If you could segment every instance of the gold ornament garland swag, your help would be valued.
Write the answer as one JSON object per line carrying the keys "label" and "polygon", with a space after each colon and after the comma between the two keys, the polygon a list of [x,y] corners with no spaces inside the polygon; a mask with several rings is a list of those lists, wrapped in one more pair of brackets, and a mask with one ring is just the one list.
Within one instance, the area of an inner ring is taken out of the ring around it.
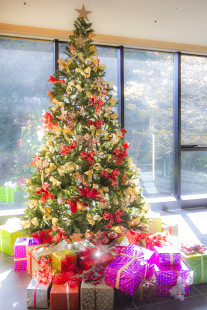
{"label": "gold ornament garland swag", "polygon": [[56,73],[56,77],[51,76],[49,80],[53,85],[52,91],[48,91],[51,106],[45,115],[44,132],[44,139],[45,143],[41,146],[30,164],[35,170],[34,174],[27,181],[28,200],[22,224],[27,235],[40,230],[49,229],[54,225],[62,228],[65,234],[70,237],[75,233],[85,234],[87,230],[92,234],[99,231],[109,231],[115,227],[120,226],[130,229],[139,229],[144,230],[148,227],[145,215],[150,209],[143,196],[139,183],[139,172],[126,152],[130,146],[125,140],[126,129],[120,129],[118,115],[115,111],[118,103],[112,94],[113,90],[110,83],[104,81],[105,71],[105,66],[100,63],[93,39],[95,35],[87,16],[90,13],[83,5],[82,10],[77,10],[80,14],[74,24],[74,34],[70,37],[65,51],[66,57],[58,60],[59,68]]}

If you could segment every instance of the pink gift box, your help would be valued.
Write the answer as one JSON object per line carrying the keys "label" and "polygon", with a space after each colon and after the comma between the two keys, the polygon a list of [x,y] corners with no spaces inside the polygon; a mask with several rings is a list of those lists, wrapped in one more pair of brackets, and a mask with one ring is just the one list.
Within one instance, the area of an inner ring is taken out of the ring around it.
{"label": "pink gift box", "polygon": [[144,279],[146,278],[150,260],[153,254],[153,252],[135,245],[128,245],[126,249],[122,252],[106,267],[105,272],[105,283],[120,290],[132,295],[136,290]]}
{"label": "pink gift box", "polygon": [[[174,288],[172,287],[174,286],[158,286],[157,289],[157,296],[171,296],[170,293],[170,289]],[[185,288],[185,292],[184,296],[189,296],[189,285],[186,285]]]}
{"label": "pink gift box", "polygon": [[172,286],[176,285],[177,281],[177,279],[179,276],[186,281],[190,274],[190,270],[182,260],[180,265],[170,266],[164,266],[157,263],[154,266],[155,275],[157,279],[157,285],[162,287],[163,286]]}
{"label": "pink gift box", "polygon": [[172,246],[168,245],[170,246],[157,247],[156,245],[154,248],[156,253],[157,261],[158,261],[160,265],[180,265],[181,259],[181,255],[180,251]]}
{"label": "pink gift box", "polygon": [[40,240],[38,238],[28,237],[26,238],[17,238],[14,245],[14,271],[23,271],[27,270],[27,265],[28,247],[40,244]]}

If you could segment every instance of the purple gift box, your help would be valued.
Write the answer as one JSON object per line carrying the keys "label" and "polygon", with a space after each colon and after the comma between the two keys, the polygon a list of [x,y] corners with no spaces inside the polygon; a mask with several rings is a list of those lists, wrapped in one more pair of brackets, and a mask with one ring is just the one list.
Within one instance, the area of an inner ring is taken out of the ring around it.
{"label": "purple gift box", "polygon": [[[174,288],[172,287],[174,286],[158,286],[157,289],[157,296],[171,296],[170,293],[170,289]],[[185,288],[185,292],[184,296],[189,296],[189,285],[186,285]]]}
{"label": "purple gift box", "polygon": [[160,265],[180,265],[181,259],[181,255],[180,251],[172,246],[168,246],[160,247],[154,246],[155,250],[157,259]]}
{"label": "purple gift box", "polygon": [[27,270],[27,259],[28,247],[35,245],[41,244],[40,239],[31,237],[26,237],[24,238],[17,238],[14,245],[14,271],[23,271]]}
{"label": "purple gift box", "polygon": [[154,266],[155,275],[157,279],[157,285],[162,287],[163,286],[172,286],[176,285],[177,281],[177,278],[180,276],[182,279],[187,280],[187,279],[190,275],[190,270],[182,260],[180,265],[170,266],[164,266],[157,263]]}
{"label": "purple gift box", "polygon": [[113,262],[108,265],[105,270],[105,283],[122,291],[131,295],[134,293],[144,279],[146,278],[150,260],[153,254],[153,252],[135,245],[130,244],[122,253],[115,258]]}

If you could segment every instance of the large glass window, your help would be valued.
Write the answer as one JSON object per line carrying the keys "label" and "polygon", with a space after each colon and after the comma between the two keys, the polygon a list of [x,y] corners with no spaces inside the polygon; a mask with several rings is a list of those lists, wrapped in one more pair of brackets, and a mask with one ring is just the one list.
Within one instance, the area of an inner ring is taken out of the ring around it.
{"label": "large glass window", "polygon": [[41,142],[42,127],[43,121],[41,121],[42,115],[48,110],[49,102],[47,94],[49,85],[48,80],[53,71],[53,47],[51,43],[40,41],[21,40],[0,38],[0,90],[0,131],[1,135],[0,152],[0,209],[20,208],[24,207],[24,185],[26,180],[34,171],[29,165]]}
{"label": "large glass window", "polygon": [[140,182],[143,188],[143,194],[147,197],[160,197],[172,195],[172,183],[173,171],[172,167],[173,151],[173,54],[169,53],[162,53],[125,49],[124,54],[124,87],[125,99],[124,118],[125,122],[124,125],[128,132],[126,138],[130,145],[129,154],[133,159],[135,164],[140,168],[141,174],[141,178]]}
{"label": "large glass window", "polygon": [[207,146],[207,57],[194,56],[186,55],[182,55],[181,58],[181,143],[183,147],[188,146],[188,151],[182,151],[181,158],[181,195],[196,195],[207,194],[207,152],[202,150],[202,146]]}

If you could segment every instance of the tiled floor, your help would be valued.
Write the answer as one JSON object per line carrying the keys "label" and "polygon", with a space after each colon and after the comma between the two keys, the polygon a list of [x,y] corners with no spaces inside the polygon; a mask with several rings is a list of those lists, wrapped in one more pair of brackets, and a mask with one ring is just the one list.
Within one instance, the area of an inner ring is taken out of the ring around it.
{"label": "tiled floor", "polygon": [[[0,252],[0,310],[23,310],[27,309],[26,302],[26,289],[31,279],[27,272],[13,272],[13,259],[14,258]],[[207,284],[201,284],[190,287],[190,296],[185,298],[184,302],[176,301],[170,297],[158,297],[157,302],[153,304],[145,303],[134,303],[131,297],[120,292],[116,291],[115,294],[115,310],[128,310],[132,309],[149,310],[202,310],[207,309]],[[161,212],[162,221],[166,223],[179,223],[179,238],[183,241],[201,242],[207,246],[207,209],[202,209],[196,210],[178,210]]]}

